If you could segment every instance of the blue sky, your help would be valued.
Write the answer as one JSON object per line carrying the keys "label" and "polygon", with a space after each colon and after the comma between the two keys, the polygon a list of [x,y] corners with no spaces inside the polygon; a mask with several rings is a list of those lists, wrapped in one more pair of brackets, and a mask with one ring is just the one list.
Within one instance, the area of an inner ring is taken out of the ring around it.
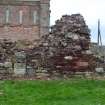
{"label": "blue sky", "polygon": [[67,14],[72,15],[70,14],[80,13],[84,16],[84,20],[85,19],[87,24],[91,30],[91,40],[94,42],[98,41],[97,40],[97,23],[98,19],[100,19],[101,25],[101,29],[102,41],[105,46],[105,34],[104,36],[105,32],[105,11],[104,13],[105,9],[105,0],[51,0],[51,25],[53,25],[55,21],[56,20],[60,18],[61,18],[62,15]]}

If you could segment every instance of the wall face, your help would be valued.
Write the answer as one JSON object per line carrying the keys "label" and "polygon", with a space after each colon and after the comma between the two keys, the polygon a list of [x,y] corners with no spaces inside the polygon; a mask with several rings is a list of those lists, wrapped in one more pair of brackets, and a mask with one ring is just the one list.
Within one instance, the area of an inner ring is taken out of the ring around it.
{"label": "wall face", "polygon": [[[27,1],[17,0],[17,2],[9,2],[7,5],[7,2],[0,2],[0,39],[12,39],[13,41],[20,40],[25,40],[23,39],[32,40],[39,39],[42,34],[48,33],[49,23],[49,5],[48,0],[45,0],[44,1],[44,3],[41,3],[41,1],[36,0],[28,2]],[[45,1],[47,1],[47,3],[45,3]]]}
{"label": "wall face", "polygon": [[30,40],[31,41],[35,39],[39,39],[39,27],[35,26],[31,27],[25,27],[27,28],[20,26],[22,27],[18,26],[15,26],[17,27],[1,27],[0,30],[0,39],[10,39],[14,41],[21,40]]}

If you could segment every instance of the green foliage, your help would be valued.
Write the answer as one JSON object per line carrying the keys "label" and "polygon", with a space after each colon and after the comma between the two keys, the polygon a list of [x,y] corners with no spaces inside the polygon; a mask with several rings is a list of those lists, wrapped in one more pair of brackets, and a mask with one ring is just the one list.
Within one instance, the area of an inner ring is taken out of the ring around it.
{"label": "green foliage", "polygon": [[2,90],[3,94],[0,94],[0,105],[105,105],[105,81],[91,80],[60,80],[56,81],[0,81],[0,93]]}

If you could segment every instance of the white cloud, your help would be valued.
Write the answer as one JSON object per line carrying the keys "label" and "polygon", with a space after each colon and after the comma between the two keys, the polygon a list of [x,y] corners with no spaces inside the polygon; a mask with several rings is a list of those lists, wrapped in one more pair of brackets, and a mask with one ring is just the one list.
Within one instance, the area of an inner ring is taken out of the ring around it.
{"label": "white cloud", "polygon": [[55,23],[54,22],[55,19],[56,21],[57,17],[61,17],[61,15],[65,14],[80,13],[83,15],[88,22],[89,23],[91,24],[92,21],[92,23],[99,18],[101,18],[103,20],[105,16],[103,18],[103,13],[105,9],[105,1],[103,0],[51,0],[51,8],[52,12],[51,15],[51,19],[53,19],[51,23]]}

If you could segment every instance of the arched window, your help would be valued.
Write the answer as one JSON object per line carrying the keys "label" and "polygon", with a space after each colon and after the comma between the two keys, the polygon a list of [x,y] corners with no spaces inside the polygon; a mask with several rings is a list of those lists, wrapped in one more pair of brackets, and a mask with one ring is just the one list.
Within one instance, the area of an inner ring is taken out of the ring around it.
{"label": "arched window", "polygon": [[19,12],[19,24],[22,24],[23,22],[23,11],[21,9]]}
{"label": "arched window", "polygon": [[37,17],[38,19],[37,15],[37,11],[33,11],[33,20],[34,26],[37,22]]}
{"label": "arched window", "polygon": [[10,23],[9,22],[9,19],[10,13],[9,9],[6,9],[6,24]]}

